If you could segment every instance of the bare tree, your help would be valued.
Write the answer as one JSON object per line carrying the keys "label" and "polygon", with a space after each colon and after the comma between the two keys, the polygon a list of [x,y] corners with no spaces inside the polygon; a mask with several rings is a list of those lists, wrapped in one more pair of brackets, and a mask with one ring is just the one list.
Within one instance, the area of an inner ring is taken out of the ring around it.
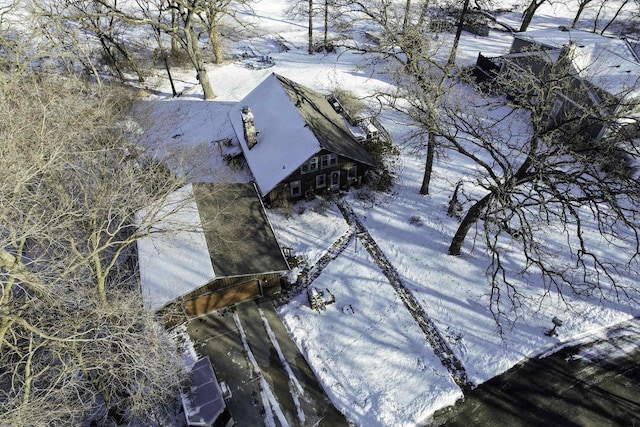
{"label": "bare tree", "polygon": [[[428,194],[434,158],[437,147],[436,118],[437,106],[441,97],[450,83],[449,77],[454,68],[454,64],[443,61],[438,57],[449,48],[443,38],[438,37],[438,22],[430,20],[429,7],[431,3],[427,0],[417,3],[409,0],[400,4],[382,2],[374,7],[369,3],[349,2],[350,10],[362,19],[366,19],[377,26],[380,38],[376,46],[367,46],[362,49],[377,54],[376,58],[382,58],[395,80],[397,92],[381,94],[392,107],[414,120],[419,115],[421,126],[412,139],[419,141],[418,148],[426,150],[425,171],[420,191],[421,194]],[[407,104],[409,98],[417,102]]]}
{"label": "bare tree", "polygon": [[206,66],[205,56],[199,43],[200,39],[200,34],[197,28],[200,22],[198,13],[202,11],[200,1],[171,1],[157,0],[146,2],[136,2],[137,9],[121,7],[117,0],[91,0],[100,7],[100,12],[96,12],[94,17],[114,17],[129,26],[142,27],[149,26],[155,30],[170,35],[172,42],[183,48],[196,72],[196,77],[203,90],[204,98],[209,99],[216,98],[211,84]]}
{"label": "bare tree", "polygon": [[[627,6],[627,5],[631,3],[631,0],[624,0],[618,4],[618,6],[613,16],[609,19],[608,23],[604,26],[600,32],[600,34],[604,34],[613,23],[619,18],[623,11]],[[594,32],[597,27],[598,21],[602,8],[600,8],[598,14],[598,15],[594,21]],[[636,9],[638,9],[638,5],[636,3]],[[603,1],[603,5],[607,2]]]}
{"label": "bare tree", "polygon": [[521,32],[526,31],[539,7],[543,5],[547,0],[530,0],[530,2],[525,10],[523,14],[521,25],[519,31]]}
{"label": "bare tree", "polygon": [[[640,244],[640,192],[636,183],[638,172],[632,165],[640,158],[640,145],[633,127],[627,127],[639,105],[622,100],[626,93],[618,93],[614,96],[599,91],[602,103],[590,104],[591,97],[576,90],[576,76],[567,65],[567,61],[541,57],[547,68],[542,77],[529,71],[540,67],[509,64],[499,76],[492,87],[512,96],[516,103],[505,105],[505,99],[481,96],[467,87],[457,91],[453,87],[441,104],[438,117],[439,135],[446,140],[448,147],[473,163],[478,173],[466,179],[467,210],[449,246],[449,255],[459,255],[470,230],[477,225],[491,258],[491,308],[497,320],[518,308],[521,295],[517,286],[507,279],[512,272],[507,266],[515,252],[525,258],[519,274],[541,274],[548,292],[555,291],[561,297],[568,292],[600,293],[601,298],[637,298],[635,291],[618,275],[626,271],[637,275]],[[615,248],[615,254],[601,249],[602,244]],[[598,140],[596,134],[606,135]]]}
{"label": "bare tree", "polygon": [[576,27],[581,16],[587,6],[595,0],[578,0],[578,7],[572,23],[571,28],[576,28]]}
{"label": "bare tree", "polygon": [[[164,172],[160,166],[134,154],[134,147],[128,140],[133,123],[127,115],[133,101],[132,92],[105,84],[101,87],[80,82],[74,78],[50,77],[45,75],[4,76],[4,84],[0,93],[0,148],[3,154],[0,176],[0,341],[0,425],[82,424],[97,420],[151,424],[176,402],[176,393],[183,375],[183,367],[177,346],[151,314],[143,310],[137,287],[133,251],[136,239],[152,231],[154,221],[148,220],[143,228],[133,224],[133,212],[153,205],[182,185],[182,180]],[[147,209],[149,216],[159,211]]]}
{"label": "bare tree", "polygon": [[[123,71],[126,66],[135,72],[139,82],[144,82],[144,74],[141,66],[126,44],[123,34],[127,29],[120,20],[113,16],[108,16],[104,7],[98,3],[92,2],[79,2],[67,0],[58,0],[46,3],[32,2],[32,12],[34,16],[40,17],[41,25],[51,28],[51,32],[59,38],[59,43],[64,46],[75,46],[79,44],[86,44],[85,39],[89,41],[92,37],[98,41],[104,54],[104,62],[111,66],[122,82],[126,81]],[[76,29],[73,39],[68,39],[72,28]],[[65,29],[57,32],[56,29]],[[84,40],[79,40],[80,36]]]}

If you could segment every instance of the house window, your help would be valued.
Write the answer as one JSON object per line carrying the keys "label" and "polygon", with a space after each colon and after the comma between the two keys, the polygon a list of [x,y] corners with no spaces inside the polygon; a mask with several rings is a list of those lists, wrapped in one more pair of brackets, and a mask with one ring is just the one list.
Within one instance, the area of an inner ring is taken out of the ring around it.
{"label": "house window", "polygon": [[291,182],[291,196],[292,198],[299,197],[301,194],[301,181],[297,180],[299,181],[295,181]]}
{"label": "house window", "polygon": [[347,172],[347,179],[350,180],[355,180],[357,177],[357,167],[358,166],[354,165],[350,167]]}
{"label": "house window", "polygon": [[318,157],[312,157],[309,161],[309,170],[310,172],[314,171],[318,169]]}
{"label": "house window", "polygon": [[318,169],[318,157],[312,157],[308,162],[304,163],[301,167],[301,173],[307,173],[315,171]]}
{"label": "house window", "polygon": [[320,165],[322,169],[330,167],[337,165],[337,155],[332,153],[330,154],[326,154],[322,156],[321,157],[321,161]]}
{"label": "house window", "polygon": [[325,174],[321,174],[316,176],[316,188],[324,188],[326,185],[326,176]]}

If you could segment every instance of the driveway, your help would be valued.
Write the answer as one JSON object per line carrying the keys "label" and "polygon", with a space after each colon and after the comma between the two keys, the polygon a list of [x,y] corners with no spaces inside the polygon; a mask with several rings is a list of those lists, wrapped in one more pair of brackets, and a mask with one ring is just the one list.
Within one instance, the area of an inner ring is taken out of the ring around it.
{"label": "driveway", "polygon": [[187,330],[200,356],[209,356],[219,381],[224,381],[233,393],[227,404],[234,419],[239,426],[287,425],[294,426],[349,426],[343,415],[333,406],[300,352],[290,337],[270,302],[258,303],[254,301],[241,304],[231,309],[211,313],[188,322]]}
{"label": "driveway", "polygon": [[579,426],[587,427],[620,426],[640,425],[640,320],[636,319],[609,334],[608,339],[580,346],[567,348],[543,359],[532,359],[481,385],[476,389],[467,393],[464,400],[439,412],[434,418],[433,425],[446,426]]}

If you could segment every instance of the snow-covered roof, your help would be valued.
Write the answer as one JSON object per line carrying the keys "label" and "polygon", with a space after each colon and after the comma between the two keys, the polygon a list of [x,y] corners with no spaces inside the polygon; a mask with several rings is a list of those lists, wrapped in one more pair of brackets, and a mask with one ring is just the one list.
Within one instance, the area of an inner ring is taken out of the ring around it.
{"label": "snow-covered roof", "polygon": [[186,391],[182,393],[182,402],[188,426],[211,426],[223,412],[226,406],[215,374],[208,356],[198,360],[193,366],[191,371],[189,384]]}
{"label": "snow-covered roof", "polygon": [[147,218],[147,211],[137,215],[143,223],[153,224],[149,236],[137,240],[142,297],[145,308],[149,310],[157,310],[179,297],[203,286],[216,278],[204,233],[202,229],[197,205],[193,192],[193,184],[188,184],[170,195],[159,209],[155,210],[151,218]]}
{"label": "snow-covered roof", "polygon": [[553,49],[560,49],[564,46],[572,45],[571,58],[574,66],[581,77],[609,93],[622,99],[631,99],[640,97],[640,62],[632,48],[626,40],[578,30],[563,28],[547,28],[528,31],[514,34],[515,38],[535,43]]}
{"label": "snow-covered roof", "polygon": [[151,234],[137,241],[142,294],[144,306],[149,310],[158,310],[181,296],[188,294],[217,278],[253,274],[285,271],[289,268],[264,211],[253,184],[199,183],[187,185],[171,194],[161,207],[138,213],[138,223],[151,225]]}
{"label": "snow-covered roof", "polygon": [[[279,75],[272,73],[254,89],[233,109],[229,113],[232,125],[239,140],[246,159],[260,192],[264,196],[311,157],[322,149],[374,166],[373,161],[361,144],[357,142],[344,123],[344,119],[334,110],[324,96]],[[249,148],[244,136],[242,111],[247,106],[252,113],[257,136],[257,144]]]}

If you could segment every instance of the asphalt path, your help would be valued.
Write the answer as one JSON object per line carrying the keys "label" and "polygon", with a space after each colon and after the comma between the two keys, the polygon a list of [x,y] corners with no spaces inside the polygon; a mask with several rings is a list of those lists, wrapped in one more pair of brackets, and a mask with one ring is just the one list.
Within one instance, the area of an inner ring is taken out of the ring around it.
{"label": "asphalt path", "polygon": [[558,426],[569,427],[640,426],[640,321],[636,319],[618,330],[605,340],[600,340],[584,345],[564,349],[546,358],[535,358],[513,368],[504,374],[490,380],[466,394],[464,400],[437,413],[431,425],[444,426]]}
{"label": "asphalt path", "polygon": [[347,426],[348,422],[332,404],[282,323],[270,302],[247,302],[230,309],[210,313],[189,322],[187,330],[200,356],[209,356],[219,381],[225,381],[232,393],[232,397],[226,402],[237,426],[287,425],[292,426]]}

